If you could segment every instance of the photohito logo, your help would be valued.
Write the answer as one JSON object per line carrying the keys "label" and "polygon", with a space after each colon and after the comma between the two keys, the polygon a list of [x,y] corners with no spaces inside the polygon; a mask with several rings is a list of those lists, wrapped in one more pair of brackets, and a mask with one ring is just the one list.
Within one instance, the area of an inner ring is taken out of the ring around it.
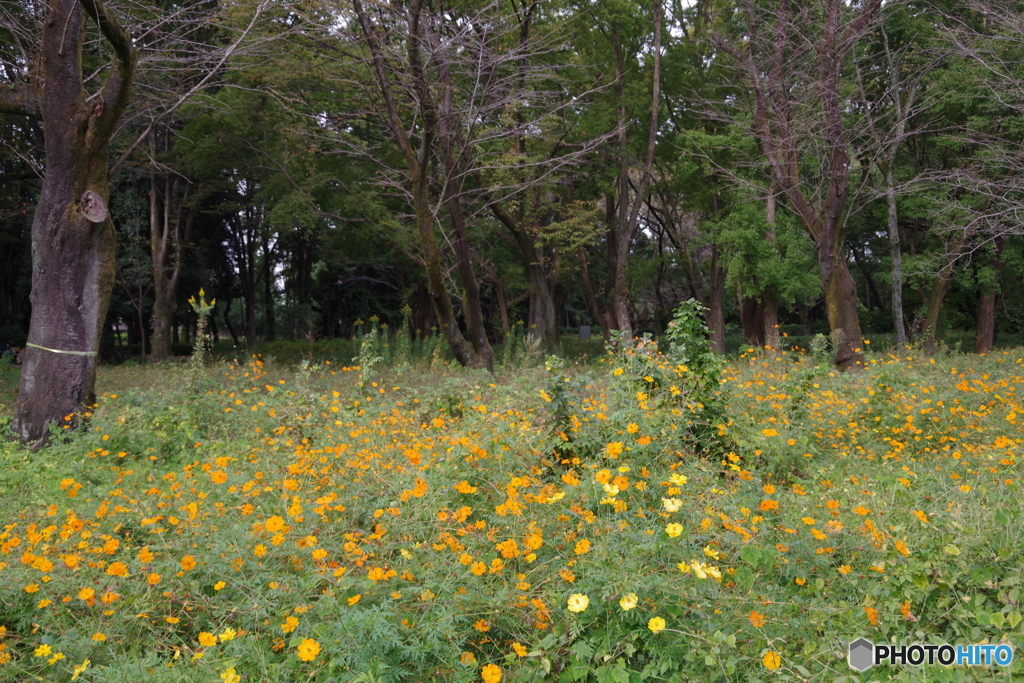
{"label": "photohito logo", "polygon": [[876,645],[864,638],[859,638],[848,645],[848,662],[850,667],[858,671],[863,671],[877,664],[902,665],[911,665],[934,664],[964,666],[1007,666],[1012,663],[1014,656],[1012,647],[1006,644],[988,645],[913,644],[908,646],[900,645]]}

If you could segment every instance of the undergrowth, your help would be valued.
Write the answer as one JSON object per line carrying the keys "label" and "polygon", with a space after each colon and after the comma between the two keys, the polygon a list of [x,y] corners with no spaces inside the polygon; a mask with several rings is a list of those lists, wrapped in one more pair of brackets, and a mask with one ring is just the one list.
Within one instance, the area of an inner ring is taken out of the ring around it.
{"label": "undergrowth", "polygon": [[[189,387],[181,365],[102,369],[100,401],[87,432],[63,435],[32,454],[9,442],[0,447],[0,483],[9,493],[0,504],[0,680],[116,681],[276,680],[345,681],[868,681],[1010,681],[1022,674],[1019,658],[1010,668],[877,667],[860,676],[846,665],[846,644],[851,640],[1022,644],[1019,465],[1021,354],[965,355],[868,354],[864,371],[839,375],[811,356],[754,352],[726,365],[693,342],[700,330],[682,330],[662,348],[649,339],[614,343],[598,364],[582,365],[535,353],[489,373],[418,361],[402,346],[388,350],[396,362],[356,365],[311,361],[286,367],[260,361],[208,366]],[[383,356],[378,339],[364,339],[360,360]]]}

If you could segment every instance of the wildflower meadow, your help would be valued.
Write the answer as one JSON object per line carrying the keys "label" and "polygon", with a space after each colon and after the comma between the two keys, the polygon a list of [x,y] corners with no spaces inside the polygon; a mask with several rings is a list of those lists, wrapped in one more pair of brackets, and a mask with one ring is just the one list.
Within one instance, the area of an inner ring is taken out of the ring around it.
{"label": "wildflower meadow", "polygon": [[[1021,679],[1023,545],[1020,531],[1024,353],[1004,350],[983,356],[867,348],[864,370],[837,374],[824,353],[749,351],[728,363],[711,354],[684,310],[665,340],[612,344],[601,358],[586,363],[525,354],[489,374],[432,362],[274,364],[257,358],[208,365],[200,374],[174,364],[100,370],[100,396],[84,432],[58,434],[37,453],[5,442],[0,470],[0,680],[21,681],[614,681],[1008,681]],[[878,643],[1007,643],[1018,653],[1010,667],[879,666],[860,673],[847,666],[846,644],[861,636]]]}

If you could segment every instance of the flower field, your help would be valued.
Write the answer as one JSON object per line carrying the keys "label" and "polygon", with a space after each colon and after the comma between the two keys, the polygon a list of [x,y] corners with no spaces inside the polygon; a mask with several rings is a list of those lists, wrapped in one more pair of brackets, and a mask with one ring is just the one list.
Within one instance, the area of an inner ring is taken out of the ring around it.
{"label": "flower field", "polygon": [[[259,362],[213,367],[199,384],[187,387],[180,367],[107,369],[100,379],[101,396],[88,430],[33,454],[8,443],[2,447],[0,555],[0,680],[93,681],[794,681],[1011,681],[1024,676],[1021,593],[1024,552],[1020,528],[1024,363],[1019,352],[923,359],[915,353],[869,354],[866,370],[839,376],[811,355],[749,353],[725,366],[643,342],[587,366],[549,362],[502,369],[495,376],[450,368],[395,368],[373,373],[328,364],[295,370]],[[861,635],[875,642],[1010,643],[1019,656],[1010,667],[876,667],[860,675],[846,665],[846,644]]]}

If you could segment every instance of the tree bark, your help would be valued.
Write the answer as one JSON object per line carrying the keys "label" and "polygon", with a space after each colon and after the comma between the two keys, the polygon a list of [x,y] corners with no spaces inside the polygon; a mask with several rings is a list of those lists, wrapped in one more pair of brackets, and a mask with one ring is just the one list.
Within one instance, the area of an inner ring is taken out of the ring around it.
{"label": "tree bark", "polygon": [[726,270],[721,264],[721,260],[717,244],[713,243],[711,260],[709,305],[708,324],[712,351],[721,354],[725,354],[725,326],[724,309]]}
{"label": "tree bark", "polygon": [[922,324],[924,335],[924,350],[927,355],[935,354],[937,326],[944,297],[953,274],[956,259],[950,259],[943,267],[936,276],[929,294],[927,311],[925,319]]}
{"label": "tree bark", "polygon": [[896,197],[896,190],[892,167],[891,163],[883,163],[882,169],[884,180],[887,205],[887,226],[892,264],[891,273],[892,301],[892,312],[897,345],[906,345],[907,337],[904,319],[902,291],[903,287],[903,271]]}
{"label": "tree bark", "polygon": [[532,233],[522,223],[522,219],[514,217],[496,202],[492,201],[490,205],[492,214],[506,227],[514,241],[523,267],[527,274],[529,283],[529,306],[527,335],[536,338],[545,349],[554,349],[558,342],[558,330],[552,278],[548,268],[545,264],[545,254]]}
{"label": "tree bark", "polygon": [[[766,348],[777,353],[781,350],[781,343],[778,319],[778,299],[775,285],[769,285],[762,291],[762,299],[764,334],[764,344]],[[773,251],[776,249],[776,200],[774,188],[770,188],[766,201],[766,217],[767,229],[766,238]]]}
{"label": "tree bark", "polygon": [[180,190],[180,179],[169,174],[161,178],[154,172],[151,176],[150,201],[150,247],[152,259],[154,286],[153,327],[151,358],[155,361],[162,361],[171,355],[171,329],[177,308],[177,287],[181,265],[181,250],[187,242],[191,224],[191,210],[183,219],[184,203],[189,189]]}
{"label": "tree bark", "polygon": [[237,348],[239,345],[239,337],[230,319],[230,313],[231,305],[233,300],[229,297],[225,297],[225,306],[223,312],[223,316],[226,327],[232,339],[233,346]]}
{"label": "tree bark", "polygon": [[586,299],[595,323],[601,328],[604,335],[607,339],[607,331],[608,327],[605,315],[598,302],[595,289],[590,274],[588,260],[588,254],[584,248],[580,246],[579,251],[582,273],[582,277],[586,295]]}
{"label": "tree bark", "polygon": [[276,337],[276,314],[274,296],[274,283],[273,250],[270,245],[270,239],[265,227],[261,232],[261,242],[263,254],[263,271],[265,308],[264,315],[266,330],[266,341],[274,341]]}
{"label": "tree bark", "polygon": [[975,352],[979,354],[986,354],[992,350],[994,343],[995,321],[995,304],[996,292],[994,287],[986,287],[979,297],[975,348]]}
{"label": "tree bark", "polygon": [[[101,3],[94,0],[52,0],[42,33],[41,64],[41,91],[17,87],[0,91],[0,112],[41,115],[45,132],[46,174],[32,228],[33,265],[31,298],[32,312],[13,429],[22,441],[42,446],[49,434],[49,424],[75,427],[83,410],[95,401],[95,369],[105,316],[115,278],[115,233],[106,207],[109,200],[108,143],[127,104],[137,59],[129,37]],[[105,84],[95,100],[88,101],[83,83],[81,59],[86,13],[96,23],[115,53]],[[22,99],[25,94],[38,96],[35,105]]]}
{"label": "tree bark", "polygon": [[990,352],[994,346],[995,328],[996,299],[998,288],[999,276],[1001,272],[1001,252],[1003,244],[1002,239],[997,239],[993,245],[994,252],[988,266],[994,271],[994,277],[991,282],[983,286],[980,294],[976,319],[977,321],[976,332],[975,353],[984,354]]}
{"label": "tree bark", "polygon": [[740,296],[739,303],[742,329],[745,342],[751,346],[759,346],[763,345],[764,313],[762,303],[758,298],[751,296]]}

